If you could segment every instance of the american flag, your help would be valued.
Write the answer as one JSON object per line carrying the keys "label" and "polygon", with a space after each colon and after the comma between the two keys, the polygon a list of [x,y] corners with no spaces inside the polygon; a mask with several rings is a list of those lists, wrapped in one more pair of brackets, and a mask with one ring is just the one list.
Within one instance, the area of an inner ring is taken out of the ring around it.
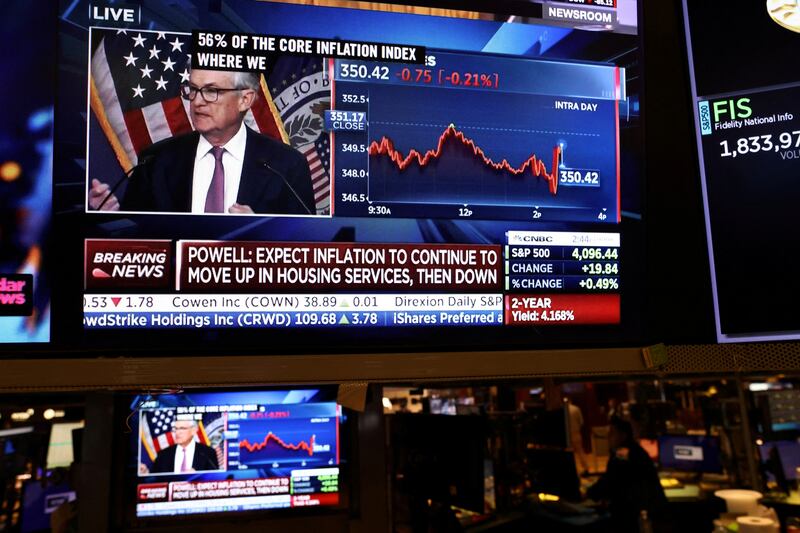
{"label": "american flag", "polygon": [[175,445],[174,435],[172,431],[172,425],[175,420],[175,412],[171,409],[158,409],[160,410],[143,411],[141,420],[140,437],[145,450],[151,461],[155,461],[157,454],[162,450],[171,446]]}
{"label": "american flag", "polygon": [[315,141],[299,148],[308,161],[311,174],[316,206],[318,213],[327,212],[330,206],[330,182],[329,178],[330,166],[330,154],[329,135],[323,132]]}
{"label": "american flag", "polygon": [[[92,42],[96,43],[91,60],[90,106],[125,172],[137,164],[137,154],[152,144],[168,137],[189,132],[193,129],[189,116],[189,103],[180,97],[179,86],[189,80],[191,35],[186,33],[133,30],[113,30],[92,28]],[[245,117],[245,123],[254,130],[287,143],[289,139],[271,97],[263,75],[261,85],[253,105]]]}

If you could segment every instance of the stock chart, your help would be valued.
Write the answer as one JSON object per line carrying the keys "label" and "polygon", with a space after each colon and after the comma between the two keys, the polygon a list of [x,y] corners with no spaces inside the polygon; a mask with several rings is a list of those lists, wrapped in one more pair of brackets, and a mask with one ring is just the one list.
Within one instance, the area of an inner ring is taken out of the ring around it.
{"label": "stock chart", "polygon": [[232,468],[245,469],[296,467],[319,467],[337,464],[337,444],[338,421],[335,404],[316,404],[312,406],[300,405],[292,405],[255,412],[241,413],[238,417],[230,413],[228,421],[228,430],[231,437],[228,441],[228,456]]}
{"label": "stock chart", "polygon": [[609,66],[437,52],[430,52],[423,67],[347,61],[334,61],[336,108],[326,114],[326,125],[334,134],[335,214],[354,216],[399,216],[558,221],[617,222],[619,218],[618,98],[622,96],[619,68]]}

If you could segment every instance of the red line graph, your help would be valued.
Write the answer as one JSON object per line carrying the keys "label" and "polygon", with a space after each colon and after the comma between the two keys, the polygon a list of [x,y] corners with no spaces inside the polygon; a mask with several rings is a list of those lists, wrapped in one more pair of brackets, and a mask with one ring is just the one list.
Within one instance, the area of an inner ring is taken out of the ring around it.
{"label": "red line graph", "polygon": [[373,141],[369,146],[368,151],[369,155],[387,155],[401,172],[415,162],[421,167],[427,166],[431,161],[440,157],[445,144],[449,139],[453,139],[470,148],[476,156],[488,167],[498,170],[503,170],[515,175],[519,175],[529,170],[535,177],[541,177],[546,180],[551,194],[556,195],[558,187],[558,167],[561,156],[561,147],[556,145],[553,149],[553,155],[552,172],[548,172],[544,162],[532,155],[517,167],[512,166],[506,159],[497,162],[488,157],[478,145],[451,124],[444,131],[439,138],[437,148],[428,150],[423,154],[412,148],[406,156],[396,149],[392,140],[384,135],[379,142]]}
{"label": "red line graph", "polygon": [[315,435],[311,436],[308,443],[302,441],[296,444],[287,443],[270,431],[261,442],[252,443],[245,439],[239,441],[239,447],[247,450],[251,453],[262,449],[268,445],[270,441],[274,441],[277,444],[285,449],[293,451],[302,450],[308,453],[309,456],[313,456],[313,450],[315,439]]}

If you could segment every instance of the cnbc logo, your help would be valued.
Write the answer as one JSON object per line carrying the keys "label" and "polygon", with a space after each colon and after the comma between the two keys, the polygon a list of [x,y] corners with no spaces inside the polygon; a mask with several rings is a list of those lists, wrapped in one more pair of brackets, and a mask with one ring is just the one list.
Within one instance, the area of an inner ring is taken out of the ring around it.
{"label": "cnbc logo", "polygon": [[721,122],[725,122],[738,119],[745,119],[752,116],[752,109],[750,106],[750,98],[743,98],[719,100],[714,102],[704,101],[698,102],[698,114],[702,136],[713,133],[715,126]]}
{"label": "cnbc logo", "polygon": [[781,26],[792,31],[800,33],[800,0],[767,0],[767,10],[772,20]]}

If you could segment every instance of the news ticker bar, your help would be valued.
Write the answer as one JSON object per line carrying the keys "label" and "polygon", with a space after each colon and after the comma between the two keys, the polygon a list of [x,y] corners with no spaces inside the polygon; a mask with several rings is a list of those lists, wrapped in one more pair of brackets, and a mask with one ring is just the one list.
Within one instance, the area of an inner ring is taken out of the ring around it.
{"label": "news ticker bar", "polygon": [[158,312],[193,311],[234,312],[252,311],[257,312],[267,311],[282,312],[307,311],[316,312],[341,311],[440,311],[497,311],[502,310],[502,294],[306,294],[182,294],[87,294],[84,298],[84,312],[110,311],[119,312],[141,311]]}
{"label": "news ticker bar", "polygon": [[146,328],[250,328],[436,326],[486,326],[540,324],[618,324],[620,317],[620,300],[618,294],[523,294],[505,295],[499,294],[360,295],[337,295],[323,294],[301,295],[240,295],[186,294],[176,295],[154,294],[123,295],[97,294],[86,295],[84,301],[84,327],[88,329]]}
{"label": "news ticker bar", "polygon": [[149,516],[254,510],[339,504],[338,489],[339,467],[302,470],[292,470],[290,475],[270,478],[185,481],[139,484],[137,488],[137,516]]}
{"label": "news ticker bar", "polygon": [[261,510],[283,508],[337,505],[340,500],[337,492],[322,494],[316,494],[251,496],[204,500],[137,503],[137,516],[141,517],[223,512],[232,511],[240,511]]}
{"label": "news ticker bar", "polygon": [[[532,324],[612,324],[620,322],[620,233],[589,232],[508,231],[505,245],[263,242],[237,241],[177,241],[173,265],[173,241],[164,240],[86,240],[86,293],[84,297],[84,327],[88,329],[125,328],[257,328],[358,326],[363,327],[411,326],[478,326]],[[306,286],[331,293],[296,294]]]}
{"label": "news ticker bar", "polygon": [[317,312],[302,311],[298,312],[175,312],[85,313],[83,322],[86,329],[142,328],[147,329],[192,328],[243,328],[340,327],[347,326],[370,327],[437,325],[442,326],[466,326],[503,325],[503,311],[409,311],[377,312],[343,312],[339,311]]}
{"label": "news ticker bar", "polygon": [[[619,284],[620,237],[617,233],[545,232],[507,232],[507,245],[437,244],[336,243],[221,241],[119,240],[86,239],[85,285],[86,291],[159,292],[170,290],[205,293],[213,292],[296,293],[310,286],[316,291],[369,292],[375,291],[398,292],[462,293],[530,290],[577,292],[615,290]],[[609,279],[597,280],[598,275]]]}
{"label": "news ticker bar", "polygon": [[272,496],[243,497],[212,500],[142,503],[137,503],[137,517],[180,515],[185,514],[208,513],[229,511],[263,510],[268,509],[287,508],[291,507],[291,495],[274,495]]}

